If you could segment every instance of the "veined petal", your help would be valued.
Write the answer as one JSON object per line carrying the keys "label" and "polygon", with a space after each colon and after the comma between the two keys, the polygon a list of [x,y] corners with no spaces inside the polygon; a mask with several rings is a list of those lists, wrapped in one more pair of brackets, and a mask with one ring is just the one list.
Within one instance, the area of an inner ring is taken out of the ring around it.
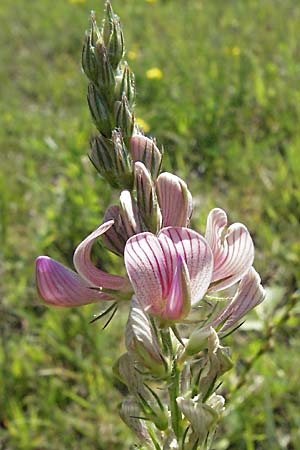
{"label": "veined petal", "polygon": [[107,273],[95,267],[91,260],[91,249],[96,239],[107,231],[113,225],[114,221],[110,220],[102,224],[83,241],[78,246],[75,251],[73,261],[76,269],[80,276],[93,285],[105,288],[124,291],[130,289],[130,284],[127,278]]}
{"label": "veined petal", "polygon": [[259,275],[252,266],[247,273],[242,279],[239,285],[236,293],[231,302],[220,311],[218,315],[214,319],[212,323],[214,327],[224,322],[220,332],[222,332],[228,329],[237,322],[248,312],[262,302],[265,296],[265,291],[261,284],[261,280]]}
{"label": "veined petal", "polygon": [[254,247],[252,239],[246,227],[242,224],[236,223],[228,227],[227,231],[225,230],[227,225],[227,214],[221,209],[215,208],[208,215],[206,232],[205,236],[212,250],[214,259],[214,265],[211,291],[215,291],[227,288],[241,279],[253,264],[254,256]]}
{"label": "veined petal", "polygon": [[86,282],[79,277],[76,273],[58,262],[46,256],[39,256],[36,261],[36,276],[37,288],[40,296],[47,304],[55,306],[78,306],[104,300],[113,300],[113,296],[91,289]]}
{"label": "veined petal", "polygon": [[154,314],[159,314],[162,310],[164,306],[164,299],[168,292],[168,278],[166,270],[164,254],[160,244],[158,238],[149,232],[145,232],[134,236],[129,239],[125,247],[124,258],[125,264],[129,278],[133,286],[136,296],[144,308],[148,311]]}
{"label": "veined petal", "polygon": [[182,257],[187,267],[190,279],[191,300],[191,304],[195,305],[205,294],[211,281],[213,265],[213,258],[211,250],[205,239],[199,234],[191,229],[178,227],[169,227],[161,230],[158,236],[160,243],[164,253],[167,267],[169,285],[171,283],[170,274],[174,274],[177,262],[178,254]]}
{"label": "veined petal", "polygon": [[177,320],[185,318],[188,314],[190,310],[191,306],[190,278],[188,271],[187,266],[181,255],[177,255],[177,263],[174,274],[170,290],[168,295],[166,299],[166,304],[163,312],[162,313],[162,318],[168,320]]}
{"label": "veined petal", "polygon": [[140,161],[144,164],[151,174],[154,180],[157,178],[160,169],[162,158],[162,153],[161,153],[153,140],[140,134],[131,137],[130,142],[130,149],[131,155],[133,162]]}
{"label": "veined petal", "polygon": [[160,174],[156,182],[156,187],[158,199],[162,215],[162,226],[165,227],[171,226],[186,227],[189,221],[192,211],[192,197],[185,182],[178,177],[170,173],[165,172]]}

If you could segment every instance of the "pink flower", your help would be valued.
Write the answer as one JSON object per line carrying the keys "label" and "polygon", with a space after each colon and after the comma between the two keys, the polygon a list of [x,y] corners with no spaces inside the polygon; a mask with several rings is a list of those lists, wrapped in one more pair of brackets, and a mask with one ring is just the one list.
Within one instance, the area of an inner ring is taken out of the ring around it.
{"label": "pink flower", "polygon": [[213,265],[212,253],[206,240],[196,232],[190,229],[177,227],[169,227],[161,230],[157,236],[147,232],[133,236],[127,242],[124,256],[126,269],[137,297],[142,306],[150,313],[159,316],[165,321],[181,320],[188,315],[191,306],[196,304],[205,294],[211,281]]}
{"label": "pink flower", "polygon": [[210,291],[218,291],[233,285],[240,280],[248,271],[253,264],[254,256],[254,245],[249,232],[243,224],[239,223],[234,223],[227,228],[227,214],[221,209],[215,208],[208,215],[206,231],[205,237],[213,253],[214,263],[213,273],[211,282]]}
{"label": "pink flower", "polygon": [[[95,240],[112,226],[114,220],[110,220],[101,225],[82,242],[78,246],[74,255],[74,263],[77,273],[71,270],[60,263],[46,256],[41,256],[36,259],[36,278],[38,291],[42,299],[48,304],[58,306],[77,306],[104,300],[116,300],[119,291],[124,292],[131,290],[130,284],[127,278],[107,273],[95,267],[91,260],[91,250]],[[108,293],[100,290],[103,288],[111,291]],[[99,290],[92,288],[100,288]]]}

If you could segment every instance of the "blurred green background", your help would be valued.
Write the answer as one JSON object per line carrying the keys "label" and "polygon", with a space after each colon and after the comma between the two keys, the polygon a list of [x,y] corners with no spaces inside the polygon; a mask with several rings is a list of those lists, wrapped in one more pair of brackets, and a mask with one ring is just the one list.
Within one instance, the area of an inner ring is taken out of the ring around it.
{"label": "blurred green background", "polygon": [[[299,349],[300,341],[298,290],[300,277],[300,245],[299,232],[300,210],[300,3],[294,0],[113,0],[114,9],[121,17],[126,39],[127,59],[136,75],[137,93],[136,117],[144,121],[145,131],[165,147],[164,168],[186,179],[194,197],[193,226],[203,233],[208,210],[216,205],[228,211],[230,220],[246,223],[256,242],[256,267],[269,291],[267,302],[228,343],[233,345],[236,368],[226,378],[223,389],[229,405],[213,449],[255,450],[300,449]],[[132,439],[116,412],[122,394],[114,388],[110,366],[123,350],[122,337],[126,315],[125,310],[104,333],[99,322],[89,325],[89,319],[99,310],[96,306],[65,310],[48,309],[38,301],[34,284],[34,258],[40,254],[48,254],[66,264],[72,264],[72,254],[76,245],[101,222],[105,208],[116,196],[96,174],[87,157],[89,138],[93,129],[85,99],[87,83],[80,69],[81,46],[90,10],[95,9],[100,22],[104,2],[93,0],[0,0],[0,93],[0,156],[0,271],[1,275],[0,298],[0,448],[6,450],[94,450],[128,449]],[[121,268],[118,260],[101,251],[103,267],[118,272]],[[236,390],[240,378],[244,384]]]}

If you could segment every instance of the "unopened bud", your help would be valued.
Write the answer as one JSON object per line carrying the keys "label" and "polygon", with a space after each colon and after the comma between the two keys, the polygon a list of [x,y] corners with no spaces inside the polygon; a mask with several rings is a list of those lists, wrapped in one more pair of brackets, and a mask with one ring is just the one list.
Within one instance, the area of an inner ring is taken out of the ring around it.
{"label": "unopened bud", "polygon": [[163,155],[156,145],[154,141],[147,137],[140,134],[134,134],[130,140],[130,148],[131,156],[134,163],[138,161],[142,162],[151,174],[153,180],[156,180],[160,170]]}
{"label": "unopened bud", "polygon": [[132,236],[142,231],[141,223],[141,219],[138,212],[137,207],[133,199],[131,193],[127,190],[121,191],[120,200],[120,210],[125,228],[128,236]]}
{"label": "unopened bud", "polygon": [[116,127],[120,129],[122,133],[125,143],[128,144],[133,131],[134,125],[134,118],[133,114],[130,110],[129,105],[127,99],[125,95],[123,95],[122,100],[115,102],[115,119]]}
{"label": "unopened bud", "polygon": [[103,242],[107,249],[120,256],[123,256],[126,242],[129,237],[125,228],[120,211],[120,205],[110,205],[107,209],[104,215],[103,221],[104,223],[112,219],[114,220],[114,224],[107,232],[102,235]]}
{"label": "unopened bud", "polygon": [[137,436],[142,442],[146,442],[152,449],[152,442],[146,426],[143,420],[138,418],[141,416],[141,411],[140,407],[138,403],[134,397],[130,397],[122,402],[120,410],[120,416],[126,424]]}
{"label": "unopened bud", "polygon": [[82,67],[86,75],[91,81],[95,82],[97,81],[98,71],[95,55],[95,50],[96,42],[101,39],[101,35],[96,23],[96,22],[93,10],[91,13],[91,28],[87,33],[86,31],[82,55]]}
{"label": "unopened bud", "polygon": [[99,93],[95,87],[93,83],[90,83],[88,87],[88,94],[87,98],[90,111],[94,122],[97,128],[104,136],[110,138],[112,130],[111,119],[109,109],[106,100]]}
{"label": "unopened bud", "polygon": [[216,422],[218,418],[218,415],[216,411],[207,405],[203,403],[196,397],[193,399],[186,399],[182,397],[177,397],[177,403],[181,412],[182,412],[190,424],[194,432],[202,444],[202,440],[206,438],[209,430]]}
{"label": "unopened bud", "polygon": [[211,329],[206,327],[207,328],[198,329],[194,330],[191,335],[189,339],[185,349],[185,353],[188,355],[194,355],[207,348],[208,346],[208,337],[209,337],[211,333]]}
{"label": "unopened bud", "polygon": [[233,365],[233,362],[231,356],[232,356],[232,352],[230,348],[231,347],[224,347],[220,346],[217,350],[216,355],[218,359],[219,365],[219,375],[221,375],[228,371],[232,369]]}
{"label": "unopened bud", "polygon": [[110,2],[106,2],[105,17],[103,21],[102,35],[104,43],[108,51],[109,59],[112,66],[115,71],[124,55],[124,39],[122,29],[120,23],[119,17],[114,13]]}
{"label": "unopened bud", "polygon": [[125,341],[127,349],[133,357],[149,370],[153,375],[161,377],[166,374],[167,365],[160,350],[155,333],[152,327],[149,319],[137,299],[133,297],[129,316],[126,328]]}
{"label": "unopened bud", "polygon": [[147,229],[155,234],[158,232],[161,226],[161,215],[157,199],[154,185],[149,172],[146,168],[144,164],[140,162],[136,162],[134,166],[134,179],[138,209],[146,226]]}
{"label": "unopened bud", "polygon": [[106,48],[104,46],[101,41],[97,41],[95,48],[95,59],[97,66],[97,80],[96,82],[97,86],[103,95],[107,98],[111,98],[113,94],[115,86],[115,78],[112,66],[109,60]]}
{"label": "unopened bud", "polygon": [[135,86],[134,75],[131,71],[127,63],[125,63],[123,68],[123,72],[120,74],[116,76],[116,78],[115,99],[121,101],[123,96],[124,95],[125,95],[128,101],[128,103],[131,107],[134,103],[135,97]]}

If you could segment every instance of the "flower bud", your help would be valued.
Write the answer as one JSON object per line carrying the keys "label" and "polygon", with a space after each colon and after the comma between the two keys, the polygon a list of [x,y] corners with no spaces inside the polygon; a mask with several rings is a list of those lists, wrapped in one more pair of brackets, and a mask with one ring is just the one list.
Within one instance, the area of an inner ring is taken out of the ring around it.
{"label": "flower bud", "polygon": [[145,388],[141,374],[135,369],[134,361],[128,352],[120,356],[113,368],[113,373],[120,381],[126,385],[130,393],[134,395],[141,395],[147,399],[148,393]]}
{"label": "flower bud", "polygon": [[233,366],[233,362],[231,357],[232,353],[230,347],[224,347],[220,346],[217,350],[216,355],[218,359],[219,365],[219,375],[221,375],[230,370]]}
{"label": "flower bud", "polygon": [[104,43],[107,49],[110,62],[114,70],[117,68],[124,54],[124,39],[123,34],[120,23],[119,17],[114,13],[110,2],[106,2],[105,16],[103,22],[102,34]]}
{"label": "flower bud", "polygon": [[127,99],[125,95],[123,95],[122,100],[115,102],[115,121],[116,127],[120,129],[126,144],[128,144],[133,131],[134,125],[134,118],[133,113],[131,113]]}
{"label": "flower bud", "polygon": [[104,136],[108,138],[111,136],[112,128],[111,119],[109,109],[106,101],[103,96],[99,94],[93,83],[90,83],[88,87],[88,93],[87,98],[90,111],[94,122],[97,128]]}
{"label": "flower bud", "polygon": [[130,192],[127,190],[121,191],[120,200],[120,206],[123,223],[125,227],[127,235],[132,236],[141,232],[142,230],[141,226],[142,226],[140,217],[135,203]]}
{"label": "flower bud", "polygon": [[102,42],[99,39],[96,44],[94,54],[95,52],[95,59],[97,66],[97,79],[96,84],[98,88],[105,97],[109,99],[112,97],[114,91],[115,85],[115,78],[113,70],[108,57],[107,51]]}
{"label": "flower bud", "polygon": [[133,185],[133,181],[132,164],[131,158],[124,143],[122,135],[120,131],[114,130],[112,133],[112,139],[114,150],[114,163],[116,168],[116,172],[122,181],[120,184],[121,187],[131,189]]}
{"label": "flower bud", "polygon": [[185,353],[190,356],[194,355],[207,348],[208,346],[208,338],[211,333],[211,328],[202,328],[194,330],[191,335],[189,339],[185,349]]}
{"label": "flower bud", "polygon": [[120,256],[123,256],[126,242],[130,236],[128,236],[125,226],[123,222],[121,213],[120,212],[120,205],[112,205],[107,208],[104,215],[103,222],[113,219],[114,223],[112,227],[102,236],[103,242],[106,248],[107,248],[114,253]]}
{"label": "flower bud", "polygon": [[151,174],[153,180],[155,180],[159,173],[162,161],[163,154],[158,148],[153,140],[141,134],[134,134],[130,140],[130,151],[133,162],[137,162],[138,161],[142,162]]}
{"label": "flower bud", "polygon": [[155,376],[163,377],[166,373],[167,365],[163,357],[154,331],[147,315],[142,308],[135,295],[132,299],[131,308],[126,328],[125,341],[126,347],[133,358],[137,360],[151,372]]}
{"label": "flower bud", "polygon": [[189,422],[193,430],[197,435],[197,436],[201,443],[206,437],[209,431],[213,426],[216,422],[218,418],[218,413],[214,409],[200,401],[199,396],[192,399],[186,399],[183,397],[177,397],[177,403],[179,408]]}
{"label": "flower bud", "polygon": [[147,442],[150,446],[152,442],[146,426],[143,420],[142,420],[137,417],[141,416],[140,406],[139,405],[135,398],[131,396],[122,402],[120,410],[120,416],[125,423],[137,436],[142,442]]}
{"label": "flower bud", "polygon": [[158,232],[161,226],[161,215],[157,199],[154,185],[149,172],[146,168],[144,164],[140,162],[136,162],[134,166],[134,181],[136,193],[137,205],[139,211],[147,229],[155,234]]}
{"label": "flower bud", "polygon": [[86,75],[91,81],[96,82],[97,80],[98,70],[96,62],[95,53],[95,47],[97,40],[101,39],[101,35],[96,23],[94,13],[92,10],[91,15],[91,29],[87,33],[86,31],[82,55],[82,67]]}
{"label": "flower bud", "polygon": [[123,72],[116,76],[115,99],[121,101],[123,96],[124,95],[125,95],[128,101],[128,103],[131,107],[134,103],[135,97],[135,84],[134,75],[131,71],[127,63],[125,63],[123,68]]}

